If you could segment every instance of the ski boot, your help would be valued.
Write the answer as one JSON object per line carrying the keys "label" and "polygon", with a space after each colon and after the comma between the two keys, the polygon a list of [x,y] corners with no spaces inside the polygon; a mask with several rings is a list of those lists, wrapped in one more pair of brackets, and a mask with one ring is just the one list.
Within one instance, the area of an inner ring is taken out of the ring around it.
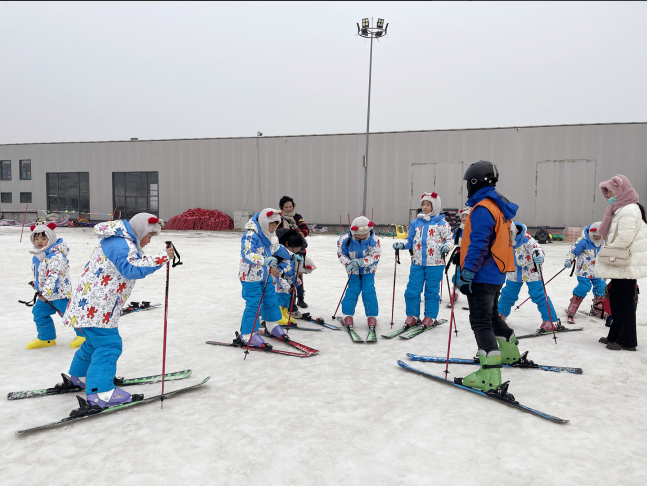
{"label": "ski boot", "polygon": [[368,317],[367,322],[368,320],[368,326],[370,331],[375,331],[377,323],[376,318],[374,317]]}
{"label": "ski boot", "polygon": [[432,326],[436,324],[437,321],[434,319],[427,316],[425,316],[420,324],[426,328],[432,327]]}
{"label": "ski boot", "polygon": [[47,347],[54,346],[56,345],[56,341],[55,339],[49,340],[41,340],[37,338],[32,341],[28,343],[26,349],[35,349]]}
{"label": "ski boot", "polygon": [[85,383],[77,377],[61,373],[62,379],[63,377],[63,382],[55,385],[53,389],[58,391],[65,392],[81,391],[85,389]]}
{"label": "ski boot", "polygon": [[280,307],[281,312],[283,317],[278,322],[279,325],[287,325],[288,323],[288,318],[291,324],[294,324],[295,322],[294,318],[290,318],[289,314],[288,309],[284,307]]}
{"label": "ski boot", "polygon": [[353,316],[345,316],[343,320],[344,324],[349,330],[353,330],[354,326]]}
{"label": "ski boot", "polygon": [[408,329],[416,326],[420,324],[420,319],[412,316],[407,316],[407,317],[404,324],[404,329]]}
{"label": "ski boot", "polygon": [[575,324],[574,318],[577,311],[579,307],[583,300],[583,298],[573,294],[568,307],[567,312],[568,317],[566,321],[570,324]]}
{"label": "ski boot", "polygon": [[143,399],[143,395],[132,395],[125,391],[119,388],[114,388],[113,390],[101,393],[95,393],[88,395],[86,399],[78,396],[79,408],[70,412],[70,417],[75,418],[98,413],[107,408],[132,402],[133,401],[139,401]]}
{"label": "ski boot", "polygon": [[602,319],[606,318],[604,313],[603,304],[604,296],[594,296],[594,298],[589,315],[595,317]]}
{"label": "ski boot", "polygon": [[[249,346],[254,347],[261,348],[266,350],[270,350],[273,348],[270,344],[265,342],[259,334],[255,333],[251,335]],[[233,341],[232,344],[236,346],[243,347],[247,347],[248,343],[239,332],[236,332],[236,337]]]}
{"label": "ski boot", "polygon": [[297,303],[298,307],[303,308],[308,308],[308,306],[305,302],[303,298],[298,298],[298,302]]}
{"label": "ski boot", "polygon": [[144,301],[143,300],[140,306],[140,309],[146,309],[150,308],[150,302]]}
{"label": "ski boot", "polygon": [[552,326],[550,321],[543,321],[541,326],[539,330],[537,331],[546,332],[551,332],[554,330],[556,332],[562,331],[566,329],[561,323],[561,319],[557,319],[557,321],[552,323]]}
{"label": "ski boot", "polygon": [[70,344],[69,347],[70,348],[75,349],[73,348],[78,348],[85,342],[86,338],[81,336],[76,336]]}
{"label": "ski boot", "polygon": [[501,377],[501,370],[502,366],[501,359],[501,352],[498,350],[494,350],[487,353],[483,350],[479,348],[478,354],[480,369],[473,373],[463,378],[455,378],[455,383],[468,387],[483,391],[487,393],[494,392],[500,388],[502,384]]}
{"label": "ski boot", "polygon": [[500,319],[504,322],[506,322],[506,318],[508,317],[503,314],[499,313],[499,315]]}
{"label": "ski boot", "polygon": [[495,336],[500,351],[501,361],[502,364],[509,364],[509,365],[520,362],[521,358],[519,349],[518,348],[518,342],[514,331],[508,339],[502,336]]}
{"label": "ski boot", "polygon": [[276,323],[267,323],[264,332],[265,336],[272,337],[279,339],[286,343],[286,344],[290,342],[290,338],[281,326]]}

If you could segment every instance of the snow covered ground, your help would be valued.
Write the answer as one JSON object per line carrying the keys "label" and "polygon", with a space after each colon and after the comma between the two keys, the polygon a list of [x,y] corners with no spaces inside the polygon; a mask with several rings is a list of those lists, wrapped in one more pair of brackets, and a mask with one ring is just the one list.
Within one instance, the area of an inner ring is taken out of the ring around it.
{"label": "snow covered ground", "polygon": [[[0,476],[2,484],[231,484],[322,485],[326,484],[541,485],[647,485],[647,372],[647,308],[642,301],[638,310],[638,352],[609,352],[597,339],[607,333],[602,321],[578,315],[585,331],[559,335],[557,345],[549,336],[523,340],[521,347],[537,363],[582,367],[584,375],[504,369],[504,378],[511,381],[510,391],[525,405],[571,420],[563,426],[404,371],[395,364],[409,352],[438,356],[447,354],[447,324],[409,341],[380,339],[376,345],[354,344],[344,331],[290,332],[291,338],[321,350],[320,355],[302,359],[253,352],[244,362],[242,350],[206,345],[207,340],[230,341],[239,326],[243,306],[237,274],[240,233],[169,232],[153,241],[149,249],[162,248],[164,238],[172,239],[186,264],[171,270],[167,371],[191,368],[194,374],[187,381],[167,383],[167,391],[211,377],[210,383],[194,391],[167,399],[162,411],[157,403],[18,437],[14,431],[63,418],[77,405],[73,394],[18,401],[0,400]],[[16,302],[32,297],[28,230],[19,245],[20,228],[0,227],[0,330],[0,393],[52,386],[68,368],[74,351],[67,347],[74,333],[57,318],[57,347],[34,350],[24,348],[36,335],[30,310]],[[119,327],[125,344],[118,374],[131,377],[160,373],[162,364],[163,307],[122,317]],[[330,320],[347,278],[336,258],[335,236],[309,237],[309,252],[319,268],[305,280],[311,314]],[[394,261],[391,238],[387,238],[376,280],[380,309],[378,331],[389,330]],[[73,282],[78,278],[96,242],[91,229],[60,228],[57,233],[69,244]],[[476,342],[469,328],[468,311],[457,310],[458,336],[452,339],[452,357],[473,357]],[[131,300],[164,303],[165,270],[137,283]],[[575,282],[566,270],[549,285],[548,290],[562,319]],[[530,301],[508,318],[518,335],[534,331],[541,321],[537,309]],[[403,295],[408,277],[408,258],[403,258],[397,274],[395,322],[402,323],[405,317]],[[545,245],[547,279],[561,269],[569,244]],[[416,367],[441,374],[445,364],[413,363]],[[452,365],[450,376],[463,376],[473,370],[472,366]],[[129,389],[135,393],[158,394],[160,384]],[[361,302],[356,317],[361,336],[367,332]],[[439,317],[449,318],[446,287]],[[590,296],[581,307],[590,308]]]}

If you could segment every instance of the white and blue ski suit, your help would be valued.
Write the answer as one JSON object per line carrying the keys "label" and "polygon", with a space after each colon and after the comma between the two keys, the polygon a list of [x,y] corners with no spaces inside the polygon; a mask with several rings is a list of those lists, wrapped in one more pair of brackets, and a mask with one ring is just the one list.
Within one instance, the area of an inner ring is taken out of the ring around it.
{"label": "white and blue ski suit", "polygon": [[[242,287],[242,296],[246,303],[245,309],[242,317],[240,331],[242,335],[247,335],[257,331],[262,319],[268,322],[276,322],[282,319],[282,316],[276,294],[274,278],[265,286],[265,282],[268,277],[269,269],[264,263],[266,257],[275,256],[289,261],[292,257],[292,253],[278,243],[278,239],[268,240],[261,230],[258,219],[260,213],[256,213],[245,225],[246,232],[241,239],[241,258],[239,268],[239,277]],[[260,318],[255,321],[262,296]]]}
{"label": "white and blue ski suit", "polygon": [[425,316],[434,319],[438,316],[440,296],[439,296],[444,267],[443,254],[450,252],[453,248],[453,237],[451,228],[444,215],[431,216],[427,221],[421,212],[418,218],[410,223],[405,249],[414,250],[409,279],[405,293],[406,315],[419,318],[420,314],[421,294],[424,287],[425,297]]}
{"label": "white and blue ski suit", "polygon": [[292,298],[292,294],[291,290],[293,286],[298,287],[300,284],[299,278],[295,278],[296,264],[291,261],[285,260],[278,265],[278,268],[281,272],[281,276],[276,281],[275,287],[277,300],[280,306],[289,310]]}
{"label": "white and blue ski suit", "polygon": [[568,260],[575,260],[576,272],[578,284],[573,291],[573,294],[579,297],[584,298],[593,286],[593,296],[604,296],[606,284],[606,280],[595,277],[595,266],[597,255],[601,247],[596,246],[590,237],[589,231],[591,224],[584,229],[581,237],[571,246],[570,251],[567,257]]}
{"label": "white and blue ski suit", "polygon": [[[36,256],[32,256],[32,269],[34,276],[34,288],[44,296],[59,312],[64,313],[68,305],[71,294],[69,263],[67,257],[69,250],[62,238],[58,238],[56,242],[48,248],[42,261]],[[56,330],[51,316],[57,312],[51,306],[37,298],[32,310],[33,318],[36,325],[39,339],[44,341],[56,339]]]}
{"label": "white and blue ski suit", "polygon": [[524,283],[527,283],[529,296],[540,312],[543,320],[549,322],[557,322],[557,314],[549,296],[548,303],[550,307],[550,317],[540,276],[534,265],[533,256],[537,250],[544,257],[544,252],[536,241],[527,231],[527,227],[520,223],[512,222],[513,225],[521,226],[523,230],[518,232],[513,248],[515,257],[515,272],[508,272],[506,284],[501,292],[498,305],[498,312],[507,317],[510,313],[512,307],[518,299],[520,290]]}
{"label": "white and blue ski suit", "polygon": [[[366,317],[377,317],[379,313],[378,302],[374,282],[374,278],[381,253],[381,247],[378,239],[372,229],[369,236],[366,240],[360,241],[354,238],[350,230],[348,234],[341,236],[337,243],[337,256],[349,275],[348,286],[342,304],[342,313],[347,316],[354,316],[358,299],[361,293],[364,306]],[[358,269],[354,268],[348,271],[348,265],[354,259],[363,259],[363,266]]]}
{"label": "white and blue ski suit", "polygon": [[117,362],[122,352],[122,340],[117,327],[123,305],[131,294],[137,280],[142,279],[160,269],[169,260],[165,249],[151,255],[142,255],[139,251],[137,241],[129,222],[118,220],[97,224],[94,228],[94,233],[100,240],[90,257],[76,287],[72,291],[71,300],[63,318],[64,324],[73,327],[86,339],[75,354],[69,370],[70,375],[78,377],[86,377],[86,394],[106,392],[115,388],[114,379],[117,368]]}

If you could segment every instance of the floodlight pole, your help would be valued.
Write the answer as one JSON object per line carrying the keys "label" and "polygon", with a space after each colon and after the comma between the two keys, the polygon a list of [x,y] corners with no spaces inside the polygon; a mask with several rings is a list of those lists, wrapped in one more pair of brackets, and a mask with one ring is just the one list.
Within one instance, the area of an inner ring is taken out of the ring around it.
{"label": "floodlight pole", "polygon": [[[364,183],[363,206],[363,214],[366,215],[367,189],[368,158],[369,148],[369,137],[370,115],[371,86],[372,70],[372,58],[373,36],[371,36],[370,43],[370,56],[369,73],[368,96],[367,121],[366,138],[366,146],[364,164],[365,173],[364,174]],[[372,24],[372,18],[371,21]]]}

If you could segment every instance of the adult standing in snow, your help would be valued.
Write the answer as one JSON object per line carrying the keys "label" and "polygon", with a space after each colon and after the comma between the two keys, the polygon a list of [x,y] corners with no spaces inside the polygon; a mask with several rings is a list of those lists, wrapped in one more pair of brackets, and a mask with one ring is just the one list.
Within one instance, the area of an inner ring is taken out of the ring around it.
{"label": "adult standing in snow", "polygon": [[496,191],[495,186],[498,180],[498,170],[492,162],[482,160],[470,165],[463,177],[467,181],[468,197],[467,206],[472,207],[463,231],[460,255],[460,276],[456,285],[467,298],[470,310],[470,323],[478,345],[478,353],[480,369],[464,378],[455,378],[457,383],[487,392],[497,390],[501,385],[501,368],[504,363],[514,363],[520,359],[516,336],[497,312],[499,296],[506,277],[506,273],[515,269],[514,253],[511,238],[511,221],[518,209],[517,205],[510,202]]}
{"label": "adult standing in snow", "polygon": [[76,353],[69,370],[72,385],[86,389],[88,406],[71,411],[70,416],[75,417],[97,412],[104,408],[130,402],[134,399],[128,392],[114,386],[118,360],[122,352],[122,340],[119,334],[118,323],[123,305],[132,291],[136,281],[144,278],[159,269],[175,255],[171,247],[149,256],[143,256],[143,248],[148,245],[152,237],[160,234],[163,221],[149,213],[139,213],[128,221],[117,220],[99,224],[94,227],[94,233],[100,240],[85,267],[76,287],[72,289],[72,298],[63,318],[64,324],[77,328],[85,340]]}
{"label": "adult standing in snow", "polygon": [[[610,205],[606,208],[603,219],[598,231],[606,243],[598,256],[596,264],[596,276],[603,279],[611,279],[609,286],[610,305],[613,322],[607,337],[601,337],[600,342],[605,343],[608,349],[635,351],[637,346],[636,323],[636,280],[647,276],[647,221],[645,209],[639,202],[639,197],[625,175],[617,175],[611,179],[598,185],[602,194]],[[629,261],[623,265],[604,257],[605,250],[629,250],[630,256]]]}
{"label": "adult standing in snow", "polygon": [[[293,229],[299,233],[304,238],[303,255],[305,256],[307,246],[307,242],[305,239],[309,234],[309,229],[307,224],[301,215],[296,213],[294,200],[288,196],[284,196],[280,199],[279,206],[282,212],[282,219],[278,227],[281,228]],[[304,287],[302,282],[300,286],[297,287],[297,303],[298,307],[305,308],[309,307],[304,300]]]}

